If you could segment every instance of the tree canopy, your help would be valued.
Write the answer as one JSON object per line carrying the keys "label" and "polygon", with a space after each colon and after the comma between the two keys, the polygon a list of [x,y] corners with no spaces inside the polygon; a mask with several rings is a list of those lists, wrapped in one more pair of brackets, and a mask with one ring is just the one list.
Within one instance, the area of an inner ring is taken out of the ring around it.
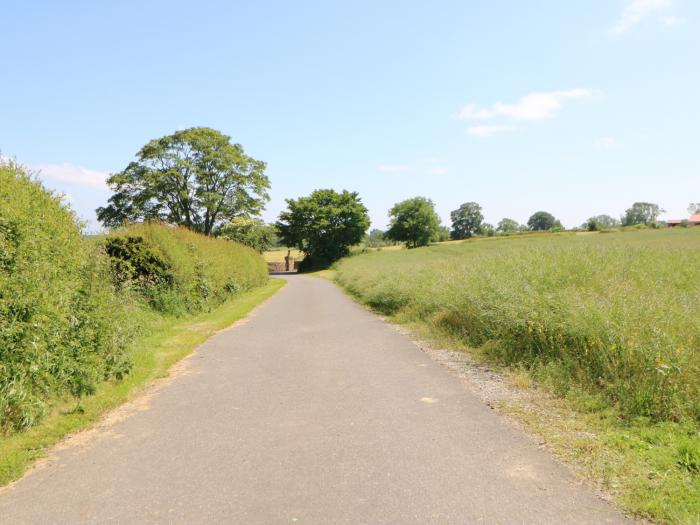
{"label": "tree canopy", "polygon": [[262,221],[263,220],[241,216],[234,218],[229,222],[220,227],[217,231],[217,235],[248,246],[261,253],[269,249],[272,243],[273,233],[273,228]]}
{"label": "tree canopy", "polygon": [[451,232],[448,227],[443,225],[439,225],[435,233],[431,239],[431,242],[443,242],[451,240]]}
{"label": "tree canopy", "polygon": [[417,197],[405,200],[394,205],[389,212],[390,226],[386,233],[387,238],[400,242],[405,242],[408,248],[428,245],[433,238],[439,233],[440,220],[434,209],[434,203],[429,199],[422,197]]}
{"label": "tree canopy", "polygon": [[458,209],[451,212],[452,230],[451,234],[453,239],[464,239],[480,233],[482,225],[484,219],[481,206],[475,202],[468,202],[461,205]]}
{"label": "tree canopy", "polygon": [[97,208],[97,217],[107,227],[117,227],[129,222],[148,220],[159,220],[184,226],[210,236],[217,227],[239,215],[257,216],[269,198],[267,191],[271,185],[265,173],[266,163],[246,155],[241,145],[231,143],[231,138],[212,128],[195,127],[148,142],[137,154],[136,159],[122,171],[111,175],[106,182],[114,193],[106,207]]}
{"label": "tree canopy", "polygon": [[522,230],[524,228],[518,222],[512,219],[508,218],[504,218],[499,221],[496,228],[496,231],[503,234],[514,233]]}
{"label": "tree canopy", "polygon": [[657,204],[645,202],[635,202],[625,213],[622,220],[622,224],[625,226],[629,226],[638,224],[651,225],[655,223],[659,215],[665,211]]}
{"label": "tree canopy", "polygon": [[367,208],[363,205],[357,192],[344,191],[339,192],[329,189],[323,189],[312,192],[310,196],[286,200],[289,209],[282,212],[276,224],[282,243],[289,247],[296,247],[307,255],[302,264],[305,269],[328,265],[349,253],[349,248],[362,240],[370,222]]}
{"label": "tree canopy", "polygon": [[605,230],[616,227],[620,225],[620,221],[608,215],[603,214],[591,217],[583,224],[583,228],[589,231],[598,231]]}
{"label": "tree canopy", "polygon": [[366,246],[373,248],[382,247],[395,244],[395,242],[389,239],[387,239],[384,231],[377,229],[372,229],[367,236],[366,241]]}
{"label": "tree canopy", "polygon": [[688,207],[688,211],[691,215],[695,214],[700,213],[700,202],[696,203],[690,203]]}
{"label": "tree canopy", "polygon": [[527,221],[527,225],[530,230],[537,231],[547,231],[557,227],[561,227],[561,224],[552,214],[545,211],[538,211],[531,216]]}

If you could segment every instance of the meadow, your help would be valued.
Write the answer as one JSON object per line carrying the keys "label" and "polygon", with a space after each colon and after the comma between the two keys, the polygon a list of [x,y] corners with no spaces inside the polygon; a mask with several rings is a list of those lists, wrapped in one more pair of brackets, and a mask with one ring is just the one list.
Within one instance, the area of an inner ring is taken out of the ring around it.
{"label": "meadow", "polygon": [[640,438],[645,453],[635,456],[651,474],[641,485],[622,470],[616,478],[627,508],[638,514],[667,522],[700,519],[700,261],[700,228],[584,234],[567,233],[507,238],[486,238],[410,250],[371,252],[340,260],[335,267],[335,279],[362,303],[400,322],[415,324],[424,332],[465,347],[477,358],[502,369],[523,373],[540,388],[569,403],[578,413],[604,415],[607,424],[603,431]]}

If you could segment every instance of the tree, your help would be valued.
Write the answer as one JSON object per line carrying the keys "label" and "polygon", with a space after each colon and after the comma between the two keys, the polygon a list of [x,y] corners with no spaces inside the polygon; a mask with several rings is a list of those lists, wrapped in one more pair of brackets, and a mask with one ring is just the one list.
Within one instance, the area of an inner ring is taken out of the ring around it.
{"label": "tree", "polygon": [[551,214],[544,211],[538,211],[531,216],[527,221],[527,225],[530,230],[537,231],[547,231],[556,228],[561,228],[562,226],[560,222]]}
{"label": "tree", "polygon": [[622,224],[625,226],[629,226],[638,224],[651,225],[655,223],[659,215],[665,212],[659,205],[653,203],[643,202],[635,202],[625,213],[622,220]]}
{"label": "tree", "polygon": [[372,229],[369,233],[367,237],[366,243],[368,247],[374,248],[381,247],[385,246],[389,244],[395,244],[386,238],[384,231],[377,229]]}
{"label": "tree", "polygon": [[377,229],[371,229],[368,235],[368,242],[371,244],[379,245],[385,242],[385,234],[383,230]]}
{"label": "tree", "polygon": [[349,248],[361,241],[370,224],[368,210],[362,203],[357,192],[349,192],[345,190],[340,193],[330,189],[323,189],[312,192],[310,196],[286,200],[288,209],[280,214],[276,226],[283,245],[296,247],[305,253],[302,269],[327,266],[349,253]]}
{"label": "tree", "polygon": [[451,212],[452,230],[452,238],[457,239],[461,239],[468,238],[479,233],[484,219],[481,206],[475,202],[468,202],[461,205],[458,209]]}
{"label": "tree", "polygon": [[522,226],[516,221],[512,219],[508,218],[502,218],[499,222],[496,228],[496,231],[502,234],[508,234],[517,232],[521,230]]}
{"label": "tree", "polygon": [[261,253],[269,249],[273,240],[273,228],[259,219],[254,219],[247,217],[241,216],[234,218],[229,222],[220,227],[217,231],[217,235],[248,246]]}
{"label": "tree", "polygon": [[607,230],[616,227],[620,225],[620,221],[608,215],[600,215],[589,218],[583,225],[583,229],[590,231],[596,231]]}
{"label": "tree", "polygon": [[480,234],[488,237],[492,237],[495,235],[496,231],[493,225],[489,223],[483,223],[481,227]]}
{"label": "tree", "polygon": [[109,199],[109,206],[97,208],[97,217],[107,227],[118,227],[125,223],[147,220],[160,220],[184,226],[210,236],[217,227],[239,215],[257,216],[269,198],[267,191],[271,185],[265,173],[266,163],[247,156],[240,144],[231,144],[231,138],[211,128],[195,127],[148,142],[137,154],[137,160],[129,164],[123,171],[111,175],[106,182],[115,194]]}
{"label": "tree", "polygon": [[430,242],[444,242],[450,240],[451,236],[450,229],[443,225],[440,225]]}
{"label": "tree", "polygon": [[700,213],[700,202],[696,203],[690,203],[688,209],[688,213],[692,215]]}
{"label": "tree", "polygon": [[389,212],[390,226],[386,233],[387,237],[398,242],[405,242],[408,248],[428,245],[431,240],[438,232],[440,225],[440,220],[434,209],[434,203],[429,199],[422,197],[417,197],[405,200],[394,205]]}

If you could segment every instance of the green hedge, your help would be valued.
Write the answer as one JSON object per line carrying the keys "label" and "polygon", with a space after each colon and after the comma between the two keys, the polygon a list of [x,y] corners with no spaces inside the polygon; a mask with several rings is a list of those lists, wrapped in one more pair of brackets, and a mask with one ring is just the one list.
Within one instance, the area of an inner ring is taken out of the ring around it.
{"label": "green hedge", "polygon": [[126,344],[130,336],[130,323],[126,322],[128,305],[118,299],[111,289],[108,258],[83,241],[79,225],[70,209],[55,195],[45,189],[16,163],[0,163],[0,431],[10,431],[28,427],[37,421],[47,409],[47,399],[63,392],[79,397],[92,392],[98,382],[111,377],[119,377],[129,369]]}
{"label": "green hedge", "polygon": [[222,238],[207,237],[182,227],[176,227],[155,222],[134,225],[113,232],[104,241],[104,245],[111,258],[117,285],[131,287],[159,312],[178,315],[210,310],[237,293],[264,284],[267,279],[267,266],[261,255],[247,246]]}

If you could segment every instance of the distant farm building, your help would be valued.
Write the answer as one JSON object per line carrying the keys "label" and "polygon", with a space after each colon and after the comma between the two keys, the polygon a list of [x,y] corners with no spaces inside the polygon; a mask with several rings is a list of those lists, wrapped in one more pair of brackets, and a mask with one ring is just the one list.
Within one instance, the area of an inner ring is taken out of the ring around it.
{"label": "distant farm building", "polygon": [[688,226],[700,226],[700,213],[695,214],[691,215],[689,219],[685,220],[679,219],[671,219],[666,221],[667,227],[675,227],[681,225],[685,223]]}

